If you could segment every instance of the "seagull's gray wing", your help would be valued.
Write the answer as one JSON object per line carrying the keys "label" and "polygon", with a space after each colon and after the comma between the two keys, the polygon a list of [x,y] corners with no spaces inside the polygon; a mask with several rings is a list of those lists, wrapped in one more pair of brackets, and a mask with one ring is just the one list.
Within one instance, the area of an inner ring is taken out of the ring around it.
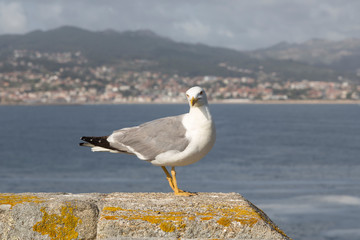
{"label": "seagull's gray wing", "polygon": [[189,142],[185,135],[186,134],[186,130],[182,123],[184,115],[180,115],[178,116],[168,117],[159,119],[134,127],[121,129],[113,132],[107,139],[110,144],[110,146],[121,151],[136,155],[143,160],[154,160],[157,155],[172,150],[183,151],[188,146]]}

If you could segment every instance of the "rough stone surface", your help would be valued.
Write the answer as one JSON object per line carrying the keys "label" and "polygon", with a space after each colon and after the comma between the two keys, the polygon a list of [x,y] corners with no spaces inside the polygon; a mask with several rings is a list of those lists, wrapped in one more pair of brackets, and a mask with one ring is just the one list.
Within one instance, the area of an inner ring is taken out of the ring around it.
{"label": "rough stone surface", "polygon": [[119,193],[103,194],[95,193],[77,194],[55,193],[28,193],[14,194],[0,193],[0,239],[122,239],[210,239],[289,239],[262,211],[238,194],[234,193],[200,193],[196,196],[190,197],[175,196],[171,193]]}

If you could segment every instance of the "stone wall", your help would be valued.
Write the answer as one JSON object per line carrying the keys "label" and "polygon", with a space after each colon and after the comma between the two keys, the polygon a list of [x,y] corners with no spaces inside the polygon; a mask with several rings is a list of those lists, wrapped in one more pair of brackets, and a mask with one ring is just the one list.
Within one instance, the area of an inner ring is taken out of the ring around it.
{"label": "stone wall", "polygon": [[173,239],[224,239],[290,239],[262,211],[238,194],[234,193],[200,193],[196,196],[188,197],[175,196],[171,193],[115,193],[107,194],[91,193],[79,194],[57,193],[28,193],[14,194],[0,193],[0,239],[59,239],[63,240],[78,239],[156,239],[160,238]]}

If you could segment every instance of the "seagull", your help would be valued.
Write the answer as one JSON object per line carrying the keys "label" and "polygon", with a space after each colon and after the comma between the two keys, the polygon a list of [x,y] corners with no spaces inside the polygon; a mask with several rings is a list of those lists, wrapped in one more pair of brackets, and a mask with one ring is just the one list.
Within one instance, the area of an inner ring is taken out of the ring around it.
{"label": "seagull", "polygon": [[[203,158],[212,148],[215,142],[216,136],[215,126],[210,113],[206,93],[201,87],[196,86],[186,90],[186,95],[190,108],[189,112],[185,114],[157,119],[134,127],[124,128],[114,131],[110,136],[92,137],[85,136],[80,139],[84,141],[78,145],[91,147],[93,152],[103,151],[115,153],[122,153],[135,155],[140,159],[161,167],[165,173],[170,186],[176,195],[183,196],[188,196],[197,195],[194,193],[186,192],[178,188],[175,167],[188,165],[196,162]],[[171,175],[169,172],[166,167],[171,167]]]}

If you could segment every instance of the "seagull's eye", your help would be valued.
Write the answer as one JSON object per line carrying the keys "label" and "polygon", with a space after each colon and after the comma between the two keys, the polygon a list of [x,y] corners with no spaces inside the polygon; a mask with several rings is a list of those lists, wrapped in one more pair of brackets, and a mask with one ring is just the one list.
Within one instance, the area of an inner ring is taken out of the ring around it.
{"label": "seagull's eye", "polygon": [[202,91],[198,94],[203,95],[203,91]]}
{"label": "seagull's eye", "polygon": [[189,96],[190,95],[186,94],[187,98],[189,98]]}

